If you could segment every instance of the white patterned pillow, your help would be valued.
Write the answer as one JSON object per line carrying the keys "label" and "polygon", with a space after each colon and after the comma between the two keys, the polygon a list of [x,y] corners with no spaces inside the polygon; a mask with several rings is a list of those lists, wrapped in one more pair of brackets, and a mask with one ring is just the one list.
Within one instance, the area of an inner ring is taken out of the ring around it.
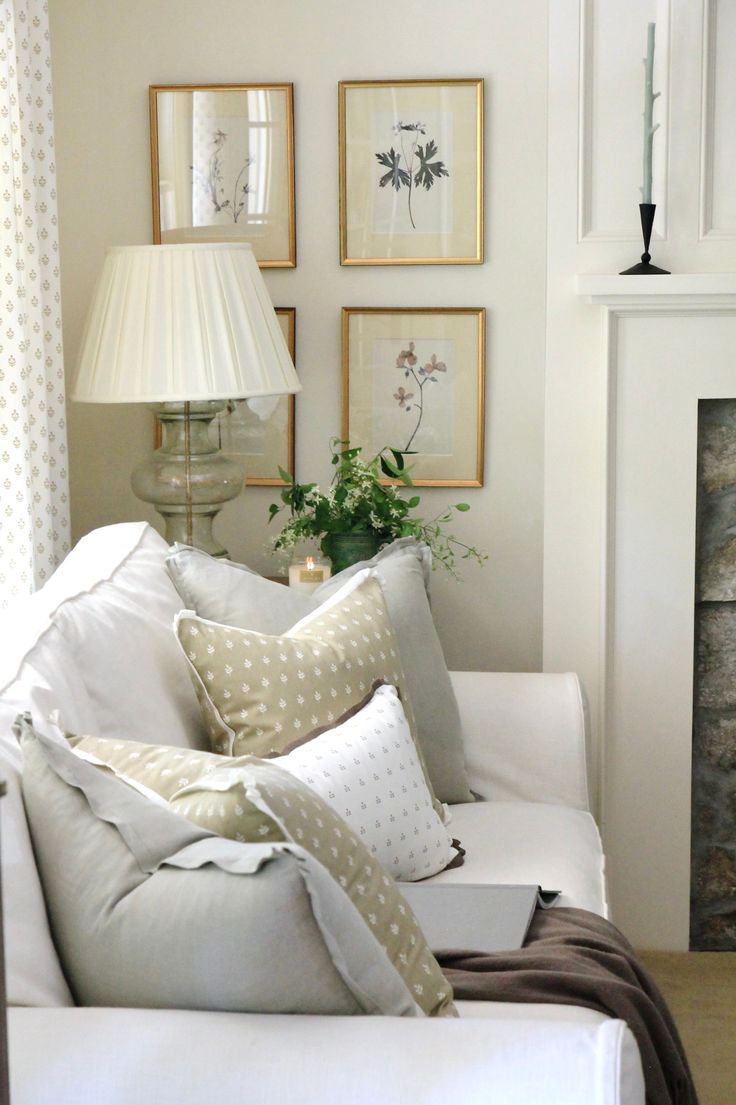
{"label": "white patterned pillow", "polygon": [[341,816],[369,850],[398,880],[413,881],[426,878],[461,861],[461,855],[434,808],[400,698],[395,687],[384,684],[376,690],[369,702],[334,728],[287,748],[284,755],[273,761],[309,786]]}

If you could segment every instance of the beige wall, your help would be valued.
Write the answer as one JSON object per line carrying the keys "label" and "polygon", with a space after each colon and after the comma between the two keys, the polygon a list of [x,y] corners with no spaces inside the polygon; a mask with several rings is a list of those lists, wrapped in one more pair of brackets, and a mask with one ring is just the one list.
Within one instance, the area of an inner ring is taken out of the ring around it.
{"label": "beige wall", "polygon": [[[546,4],[541,0],[371,0],[213,0],[50,0],[61,233],[64,332],[68,372],[74,367],[85,310],[105,247],[151,241],[148,85],[152,83],[294,81],[295,95],[298,268],[265,274],[275,304],[297,308],[297,366],[305,389],[297,405],[297,477],[328,481],[327,440],[340,426],[340,307],[345,306],[485,306],[488,312],[486,454],[486,487],[461,493],[473,509],[457,519],[456,534],[488,550],[491,562],[483,569],[467,568],[462,586],[435,573],[433,589],[436,618],[451,667],[535,670],[541,663],[542,486],[545,311],[546,97]],[[339,79],[482,76],[486,82],[486,262],[483,266],[343,269],[338,264],[337,187],[337,83]],[[141,408],[69,406],[69,428],[74,538],[101,524],[144,517],[159,525],[159,516],[131,495],[129,470],[152,445],[151,415]],[[257,487],[224,509],[216,528],[233,556],[268,570],[266,519],[272,492]],[[427,513],[459,498],[439,489],[426,489],[422,497]]]}

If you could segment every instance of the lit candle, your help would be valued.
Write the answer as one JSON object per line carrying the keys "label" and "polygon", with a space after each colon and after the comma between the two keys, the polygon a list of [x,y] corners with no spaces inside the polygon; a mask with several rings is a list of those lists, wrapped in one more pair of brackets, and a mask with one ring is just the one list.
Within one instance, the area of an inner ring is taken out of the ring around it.
{"label": "lit candle", "polygon": [[642,203],[651,205],[652,199],[652,156],[653,136],[659,124],[653,125],[653,109],[654,101],[660,94],[653,92],[653,78],[655,35],[656,24],[649,23],[647,29],[647,55],[644,60],[645,70],[644,130]]}
{"label": "lit candle", "polygon": [[309,555],[305,558],[294,560],[289,567],[289,586],[299,591],[310,593],[331,577],[331,566],[329,562],[313,555]]}

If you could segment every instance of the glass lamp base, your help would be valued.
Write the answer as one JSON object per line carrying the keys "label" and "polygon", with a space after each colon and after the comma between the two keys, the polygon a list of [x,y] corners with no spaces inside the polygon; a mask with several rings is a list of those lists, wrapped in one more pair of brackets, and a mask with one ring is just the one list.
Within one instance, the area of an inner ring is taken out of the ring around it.
{"label": "glass lamp base", "polygon": [[239,494],[243,485],[243,474],[238,464],[222,454],[209,438],[208,427],[218,412],[225,408],[225,401],[159,404],[156,409],[163,431],[163,443],[150,459],[138,465],[133,471],[131,482],[134,493],[142,500],[151,503],[166,522],[165,539],[170,543],[179,542],[199,548],[213,556],[227,557],[227,550],[212,536],[213,519],[225,503]]}

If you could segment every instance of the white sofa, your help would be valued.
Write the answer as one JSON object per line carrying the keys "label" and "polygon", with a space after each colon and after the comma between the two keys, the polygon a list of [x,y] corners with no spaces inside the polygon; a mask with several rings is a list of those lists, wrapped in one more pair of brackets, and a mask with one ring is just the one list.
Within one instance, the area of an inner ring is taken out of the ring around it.
{"label": "white sofa", "polygon": [[[184,745],[199,719],[195,697],[178,657],[170,626],[181,602],[163,567],[167,546],[152,528],[142,523],[107,527],[85,536],[43,589],[3,616],[0,649],[0,753],[10,792],[2,804],[2,840],[12,1105],[201,1105],[206,1101],[253,1101],[261,1105],[431,1105],[453,1099],[466,1105],[644,1105],[644,1088],[639,1052],[627,1025],[587,1009],[560,1005],[458,1002],[459,1019],[285,1015],[179,1010],[74,1007],[52,940],[20,793],[21,758],[10,728],[17,711],[30,710],[40,730],[54,708],[71,731]],[[463,672],[451,674],[460,707],[466,760],[472,789],[487,800],[452,806],[452,831],[466,849],[465,865],[434,876],[437,882],[539,883],[562,891],[560,903],[607,915],[601,838],[588,808],[585,712],[576,676]],[[116,648],[109,648],[109,626],[114,625]]]}

